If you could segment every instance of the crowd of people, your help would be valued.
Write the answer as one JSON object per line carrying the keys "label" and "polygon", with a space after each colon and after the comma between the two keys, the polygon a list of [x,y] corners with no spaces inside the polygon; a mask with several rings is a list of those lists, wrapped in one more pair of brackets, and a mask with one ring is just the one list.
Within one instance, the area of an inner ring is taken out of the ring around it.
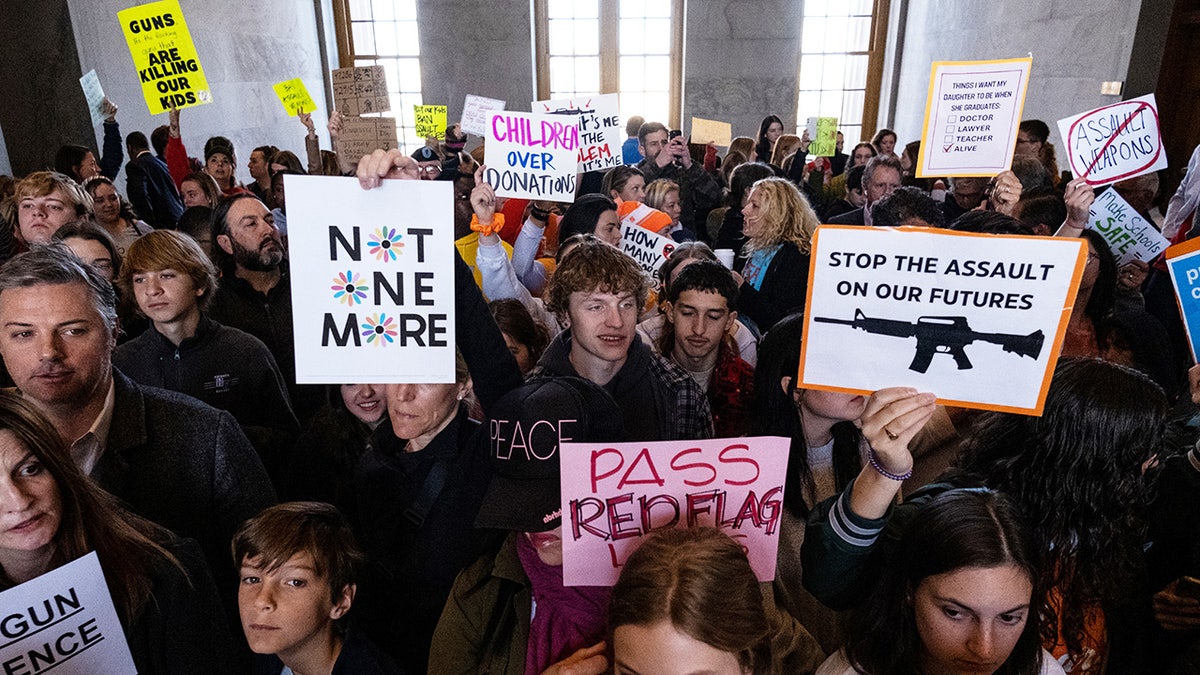
{"label": "crowd of people", "polygon": [[[776,114],[724,150],[695,144],[660,122],[631,118],[621,166],[585,177],[573,203],[500,198],[487,182],[483,146],[454,125],[413,153],[378,150],[357,160],[337,154],[341,117],[330,115],[331,150],[321,150],[312,118],[303,114],[306,159],[267,143],[249,151],[244,182],[229,138],[187,139],[203,156],[189,157],[177,109],[160,128],[120,135],[116,106],[106,100],[102,149],[63,145],[51,168],[0,181],[0,349],[8,391],[0,392],[0,591],[96,551],[139,673],[430,673],[595,674],[1200,673],[1200,366],[1193,367],[1169,277],[1159,263],[1118,265],[1104,240],[1086,228],[1094,187],[1060,172],[1045,123],[1022,122],[1012,169],[990,179],[915,177],[920,148],[887,129],[829,157],[811,156],[808,133],[790,134]],[[807,389],[796,383],[812,240],[818,225],[919,226],[993,234],[1083,237],[1090,251],[1042,416],[940,407],[935,393],[895,386],[866,396]],[[450,181],[454,187],[456,362],[454,383],[297,383],[289,259],[284,175],[353,175],[367,191],[390,179]],[[678,441],[764,435],[790,438],[776,579],[760,583],[737,541],[715,528],[658,529],[636,548],[613,587],[568,587],[563,580],[560,442]],[[1166,200],[1153,173],[1110,186],[1174,242],[1197,235],[1200,148],[1177,195]],[[627,222],[676,240],[672,254],[652,278],[619,246]],[[513,429],[557,428],[544,453]]]}

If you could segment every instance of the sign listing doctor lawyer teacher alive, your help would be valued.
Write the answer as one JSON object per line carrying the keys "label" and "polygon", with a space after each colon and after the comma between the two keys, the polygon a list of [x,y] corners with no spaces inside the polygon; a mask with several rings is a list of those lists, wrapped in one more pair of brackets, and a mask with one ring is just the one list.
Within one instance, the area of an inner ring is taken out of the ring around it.
{"label": "sign listing doctor lawyer teacher alive", "polygon": [[442,181],[385,180],[377,189],[363,190],[356,179],[312,176],[287,176],[290,256],[293,268],[306,271],[291,278],[297,382],[310,384],[363,383],[454,383],[455,335],[453,215],[445,206],[453,200],[451,183]]}
{"label": "sign listing doctor lawyer teacher alive", "polygon": [[917,177],[992,176],[1008,169],[1011,164],[1031,68],[1031,58],[985,61],[933,62],[917,169]]}
{"label": "sign listing doctor lawyer teacher alive", "polygon": [[907,386],[935,393],[945,404],[1035,415],[1040,414],[1087,256],[1086,243],[1082,239],[961,233],[927,228],[876,228],[821,226],[814,235],[799,378],[803,387],[867,394],[884,387]]}
{"label": "sign listing doctor lawyer teacher alive", "polygon": [[1154,94],[1144,96],[1106,106],[1060,120],[1058,126],[1064,142],[1065,154],[1073,175],[1084,179],[1092,186],[1105,185],[1166,168],[1167,158],[1163,146]]}

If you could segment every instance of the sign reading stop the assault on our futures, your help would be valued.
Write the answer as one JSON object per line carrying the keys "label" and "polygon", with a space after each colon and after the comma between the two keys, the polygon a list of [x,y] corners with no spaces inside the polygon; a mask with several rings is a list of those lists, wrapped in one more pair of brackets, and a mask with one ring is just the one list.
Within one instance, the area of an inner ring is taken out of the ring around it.
{"label": "sign reading stop the assault on our futures", "polygon": [[1057,121],[1072,173],[1094,186],[1104,185],[1166,168],[1167,160],[1159,128],[1159,119],[1153,93],[1107,106]]}
{"label": "sign reading stop the assault on our futures", "polygon": [[1200,237],[1169,247],[1166,252],[1166,262],[1177,297],[1192,354],[1193,361],[1197,361],[1200,350]]}
{"label": "sign reading stop the assault on our futures", "polygon": [[814,237],[799,377],[803,387],[864,394],[891,386],[910,386],[937,394],[941,403],[1040,416],[1086,259],[1086,242],[1081,239],[960,233],[926,228],[876,228],[821,226]]}
{"label": "sign reading stop the assault on our futures", "polygon": [[618,114],[618,94],[606,94],[579,98],[532,102],[532,110],[537,113],[571,114],[579,116],[579,132],[578,171],[583,172],[607,169],[623,164],[622,146],[624,139],[624,127]]}
{"label": "sign reading stop the assault on our futures", "polygon": [[645,228],[629,222],[622,222],[622,238],[620,246],[622,251],[634,259],[643,270],[651,275],[655,274],[670,256],[677,243],[669,237],[664,237]]}
{"label": "sign reading stop the assault on our futures", "polygon": [[497,111],[489,114],[485,146],[486,182],[493,187],[498,196],[565,202],[574,202],[577,184],[577,152],[580,146],[578,115],[520,113],[507,111]]}
{"label": "sign reading stop the assault on our futures", "polygon": [[1012,160],[1031,68],[1031,58],[1001,60],[933,63],[917,170],[917,177],[974,176],[992,176],[1008,169]]}
{"label": "sign reading stop the assault on our futures", "polygon": [[1119,265],[1124,265],[1134,260],[1151,261],[1165,250],[1170,245],[1153,223],[1146,220],[1112,188],[1097,195],[1090,209],[1087,227],[1099,233],[1107,242]]}
{"label": "sign reading stop the assault on our futures", "polygon": [[455,315],[454,292],[452,184],[440,181],[384,180],[379,188],[363,191],[356,179],[309,176],[287,176],[284,183],[289,195],[289,244],[292,269],[305,271],[292,277],[291,285],[298,383],[454,383]]}
{"label": "sign reading stop the assault on our futures", "polygon": [[180,109],[212,102],[211,93],[181,9],[177,0],[162,0],[119,11],[118,17],[143,89],[143,94],[151,114],[163,113],[173,106]]}
{"label": "sign reading stop the assault on our futures", "polygon": [[134,675],[137,671],[126,642],[124,632],[110,596],[97,555],[93,552],[0,594],[0,664],[5,674],[53,673],[67,675],[102,673],[109,675]]}
{"label": "sign reading stop the assault on our futures", "polygon": [[745,547],[751,566],[760,581],[774,580],[790,439],[775,437],[748,438],[606,444],[564,443],[561,450],[561,498],[564,583],[569,586],[613,586],[626,559],[650,531],[662,528],[704,526],[719,527]]}

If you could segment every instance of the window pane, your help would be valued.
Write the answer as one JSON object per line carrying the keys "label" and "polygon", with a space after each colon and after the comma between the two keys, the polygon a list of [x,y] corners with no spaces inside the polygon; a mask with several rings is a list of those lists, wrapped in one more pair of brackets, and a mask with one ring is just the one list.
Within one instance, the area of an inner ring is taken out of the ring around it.
{"label": "window pane", "polygon": [[803,129],[807,123],[807,118],[811,116],[817,116],[820,106],[820,91],[802,91],[799,95],[797,118],[798,125]]}
{"label": "window pane", "polygon": [[568,18],[574,16],[573,2],[570,0],[549,0],[547,6],[548,18],[552,19],[561,18]]}
{"label": "window pane", "polygon": [[398,47],[396,29],[394,22],[387,21],[381,22],[376,20],[375,25],[376,49],[376,54],[383,55],[390,55],[397,54]]}
{"label": "window pane", "polygon": [[818,113],[818,117],[839,117],[842,107],[842,96],[843,92],[841,90],[831,91],[827,90],[822,92],[821,103]]}
{"label": "window pane", "polygon": [[824,63],[822,79],[822,89],[843,88],[845,63],[846,57],[840,54],[829,54],[824,57]]}
{"label": "window pane", "polygon": [[805,55],[801,60],[799,87],[804,90],[812,90],[821,88],[821,76],[824,63],[824,57],[815,55]]}
{"label": "window pane", "polygon": [[620,22],[619,51],[624,54],[647,53],[645,20],[639,19],[622,19]]}
{"label": "window pane", "polygon": [[851,90],[845,92],[843,102],[840,118],[848,124],[861,124],[863,111],[865,104],[865,91],[861,90]]}
{"label": "window pane", "polygon": [[580,55],[592,55],[599,54],[599,31],[598,20],[589,20],[578,20],[574,21],[574,38],[573,53]]}
{"label": "window pane", "polygon": [[573,21],[567,20],[548,20],[549,52],[550,55],[563,55],[572,54],[574,47],[572,43],[573,29]]}
{"label": "window pane", "polygon": [[396,92],[400,91],[400,82],[397,70],[397,64],[395,59],[380,59],[378,63],[383,68],[388,92]]}
{"label": "window pane", "polygon": [[395,16],[395,9],[393,0],[373,0],[372,4],[374,13],[373,18],[376,20],[394,20]]}
{"label": "window pane", "polygon": [[864,54],[860,55],[850,55],[846,56],[845,70],[845,76],[843,82],[843,86],[848,89],[865,88],[867,75],[868,63],[868,56]]}
{"label": "window pane", "polygon": [[411,20],[415,21],[417,19],[416,6],[416,0],[393,0],[395,5],[396,19]]}
{"label": "window pane", "polygon": [[349,5],[349,11],[351,20],[368,20],[372,18],[371,5],[370,0],[350,0]]}
{"label": "window pane", "polygon": [[852,51],[847,42],[848,32],[849,28],[847,19],[843,17],[827,18],[826,31],[826,51],[835,52],[839,52]]}
{"label": "window pane", "polygon": [[845,45],[844,47],[846,51],[868,51],[870,46],[871,16],[849,19],[849,21],[845,37]]}
{"label": "window pane", "polygon": [[620,0],[620,16],[623,18],[642,18],[646,16],[646,4],[645,0]]}
{"label": "window pane", "polygon": [[652,91],[668,91],[670,82],[670,56],[649,56],[645,58],[646,64],[645,72],[646,82],[646,89]]}
{"label": "window pane", "polygon": [[549,60],[550,74],[550,88],[555,91],[566,91],[574,88],[574,66],[572,57],[551,57]]}
{"label": "window pane", "polygon": [[830,0],[805,0],[804,5],[804,12],[806,17],[813,16],[825,16],[829,10],[831,4]]}
{"label": "window pane", "polygon": [[620,61],[620,84],[623,92],[642,91],[646,89],[645,58],[640,56],[621,56]]}
{"label": "window pane", "polygon": [[367,22],[352,22],[353,46],[356,53],[363,54],[376,54],[374,35],[372,24]]}
{"label": "window pane", "polygon": [[620,95],[619,109],[621,118],[625,120],[635,115],[641,115],[648,120],[653,120],[650,116],[646,115],[645,98],[643,92],[633,91],[623,91]]}
{"label": "window pane", "polygon": [[422,89],[420,63],[418,59],[400,59],[397,64],[400,80],[400,91],[421,93]]}
{"label": "window pane", "polygon": [[575,0],[572,4],[574,8],[574,16],[577,18],[598,18],[598,4],[597,0]]}
{"label": "window pane", "polygon": [[826,23],[826,19],[805,17],[803,24],[803,29],[801,47],[802,53],[806,54],[815,53],[825,52]]}
{"label": "window pane", "polygon": [[668,119],[669,109],[668,93],[664,92],[650,92],[645,95],[644,110],[641,114],[648,120],[657,120],[666,123]]}
{"label": "window pane", "polygon": [[404,21],[402,22],[397,22],[397,30],[398,50],[395,54],[406,56],[416,56],[420,53],[419,48],[418,27],[416,21]]}
{"label": "window pane", "polygon": [[852,15],[863,16],[871,16],[873,12],[873,0],[843,0]]}
{"label": "window pane", "polygon": [[666,18],[671,18],[671,0],[646,0],[645,5],[646,16],[651,18],[655,17]]}
{"label": "window pane", "polygon": [[574,88],[577,92],[590,94],[599,93],[600,86],[599,77],[599,57],[580,57],[575,59],[575,84]]}
{"label": "window pane", "polygon": [[646,40],[644,46],[645,53],[652,54],[669,54],[671,43],[671,28],[670,19],[646,19],[645,24],[645,32]]}

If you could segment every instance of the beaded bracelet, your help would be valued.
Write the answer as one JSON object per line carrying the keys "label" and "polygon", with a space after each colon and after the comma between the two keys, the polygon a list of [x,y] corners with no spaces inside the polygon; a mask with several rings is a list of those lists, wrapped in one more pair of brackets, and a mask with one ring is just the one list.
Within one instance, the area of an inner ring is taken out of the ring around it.
{"label": "beaded bracelet", "polygon": [[895,474],[888,471],[878,462],[876,454],[872,447],[868,452],[868,458],[871,465],[879,474],[891,480],[895,481],[902,482],[908,479],[914,474],[911,468],[904,474]]}

